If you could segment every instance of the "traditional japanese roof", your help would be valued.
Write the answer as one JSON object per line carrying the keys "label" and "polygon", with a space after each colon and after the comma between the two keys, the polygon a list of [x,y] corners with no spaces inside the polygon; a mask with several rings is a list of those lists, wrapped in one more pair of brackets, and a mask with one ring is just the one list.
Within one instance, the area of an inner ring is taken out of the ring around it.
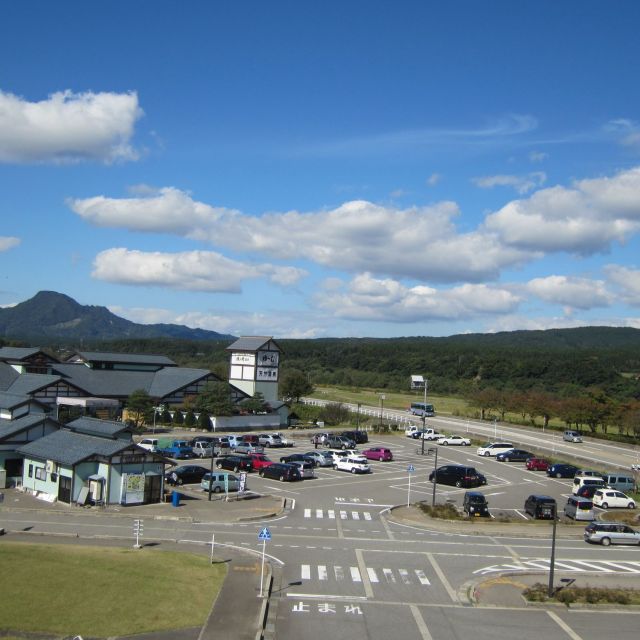
{"label": "traditional japanese roof", "polygon": [[74,432],[114,439],[123,435],[128,435],[131,440],[131,428],[122,422],[102,420],[89,417],[81,417],[68,423],[65,428]]}
{"label": "traditional japanese roof", "polygon": [[11,393],[17,394],[30,395],[46,387],[61,381],[61,377],[57,375],[30,373],[18,374],[12,384],[5,390]]}
{"label": "traditional japanese roof", "polygon": [[10,365],[0,361],[0,391],[7,391],[15,381],[21,374],[17,371]]}
{"label": "traditional japanese roof", "polygon": [[57,425],[57,423],[44,414],[30,414],[11,420],[0,419],[0,441],[4,440],[15,435],[16,434],[48,421],[51,425]]}
{"label": "traditional japanese roof", "polygon": [[279,349],[279,347],[271,337],[267,336],[245,336],[240,338],[225,349],[228,351],[257,351],[259,350],[270,342]]}
{"label": "traditional japanese roof", "polygon": [[35,402],[30,396],[26,395],[16,394],[4,392],[0,392],[0,409],[14,409],[30,402]]}
{"label": "traditional japanese roof", "polygon": [[40,349],[36,347],[9,347],[5,346],[0,348],[0,360],[9,361],[23,361],[35,355],[40,354],[44,355],[49,360],[55,362],[56,360],[47,354],[46,354]]}
{"label": "traditional japanese roof", "polygon": [[66,466],[72,466],[92,457],[97,456],[108,458],[128,448],[137,447],[132,442],[78,433],[66,429],[65,428],[22,446],[16,452],[28,458],[43,460],[50,460]]}
{"label": "traditional japanese roof", "polygon": [[86,362],[101,362],[129,364],[142,364],[147,366],[152,365],[163,366],[176,366],[175,362],[166,356],[158,355],[122,353],[100,352],[87,352],[77,352],[77,357]]}

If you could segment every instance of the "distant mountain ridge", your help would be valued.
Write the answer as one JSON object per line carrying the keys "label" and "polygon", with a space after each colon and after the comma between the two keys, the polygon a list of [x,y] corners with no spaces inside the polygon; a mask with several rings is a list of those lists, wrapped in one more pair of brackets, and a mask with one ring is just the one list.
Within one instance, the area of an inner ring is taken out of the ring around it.
{"label": "distant mountain ridge", "polygon": [[0,337],[36,341],[58,339],[73,341],[87,340],[100,341],[104,340],[166,338],[193,340],[233,340],[235,336],[202,329],[193,329],[183,325],[169,324],[138,324],[117,316],[102,306],[82,305],[67,295],[51,291],[40,291],[32,298],[9,308],[0,309]]}

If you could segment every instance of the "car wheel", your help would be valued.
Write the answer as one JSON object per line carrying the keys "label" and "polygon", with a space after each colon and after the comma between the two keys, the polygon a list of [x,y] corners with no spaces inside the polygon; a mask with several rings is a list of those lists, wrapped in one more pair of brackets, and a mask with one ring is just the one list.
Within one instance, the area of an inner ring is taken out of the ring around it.
{"label": "car wheel", "polygon": [[485,457],[489,457],[490,455],[490,453],[489,452],[485,452],[484,455]]}
{"label": "car wheel", "polygon": [[459,488],[462,487],[462,481],[458,480],[457,480],[455,484],[455,486]]}
{"label": "car wheel", "polygon": [[464,442],[463,441],[462,446],[470,446],[470,443]]}
{"label": "car wheel", "polygon": [[556,473],[556,478],[562,478],[562,474],[560,473]]}
{"label": "car wheel", "polygon": [[601,543],[604,546],[608,546],[612,543],[611,542],[610,538],[606,537],[603,537],[605,538],[602,538]]}
{"label": "car wheel", "polygon": [[608,509],[608,503],[604,502],[605,503],[602,503],[601,507],[604,509]]}
{"label": "car wheel", "polygon": [[505,457],[504,460],[504,461],[508,463],[509,461],[510,463],[510,459],[509,457]]}
{"label": "car wheel", "polygon": [[352,468],[351,471],[352,474],[355,474],[356,473],[356,469],[354,468]]}
{"label": "car wheel", "polygon": [[333,466],[334,471],[335,470],[339,469],[338,468],[338,467],[335,463]]}
{"label": "car wheel", "polygon": [[219,494],[222,490],[221,487],[217,486],[213,488],[213,493]]}
{"label": "car wheel", "polygon": [[218,469],[222,469],[222,465],[221,463],[217,463],[216,466]]}
{"label": "car wheel", "polygon": [[270,448],[271,444],[270,446],[270,443],[266,442],[264,446],[267,448]]}
{"label": "car wheel", "polygon": [[635,503],[633,502],[629,502],[628,507],[626,508],[631,509],[635,509]]}
{"label": "car wheel", "polygon": [[282,483],[285,480],[285,476],[284,475],[280,475],[279,479]]}
{"label": "car wheel", "polygon": [[447,441],[443,441],[443,446],[448,446],[448,442]]}
{"label": "car wheel", "polygon": [[264,478],[264,471],[262,470],[259,471],[259,476],[263,478]]}

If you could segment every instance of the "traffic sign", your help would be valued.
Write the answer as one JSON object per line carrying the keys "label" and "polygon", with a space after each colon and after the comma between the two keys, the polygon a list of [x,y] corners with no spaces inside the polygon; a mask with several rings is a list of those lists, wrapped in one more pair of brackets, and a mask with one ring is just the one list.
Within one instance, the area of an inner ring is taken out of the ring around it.
{"label": "traffic sign", "polygon": [[410,464],[407,469],[407,471],[410,473],[412,473],[416,470],[415,469],[414,465]]}
{"label": "traffic sign", "polygon": [[258,535],[258,539],[261,540],[266,541],[271,540],[271,534],[268,528],[264,527],[265,528],[261,529]]}

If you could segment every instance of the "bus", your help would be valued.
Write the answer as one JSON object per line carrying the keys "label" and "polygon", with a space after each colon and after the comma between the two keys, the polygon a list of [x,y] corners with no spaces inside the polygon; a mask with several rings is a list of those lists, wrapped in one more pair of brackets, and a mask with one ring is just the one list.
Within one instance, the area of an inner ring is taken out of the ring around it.
{"label": "bus", "polygon": [[435,410],[434,405],[422,402],[412,402],[409,410],[412,415],[422,416],[429,417],[435,416]]}

